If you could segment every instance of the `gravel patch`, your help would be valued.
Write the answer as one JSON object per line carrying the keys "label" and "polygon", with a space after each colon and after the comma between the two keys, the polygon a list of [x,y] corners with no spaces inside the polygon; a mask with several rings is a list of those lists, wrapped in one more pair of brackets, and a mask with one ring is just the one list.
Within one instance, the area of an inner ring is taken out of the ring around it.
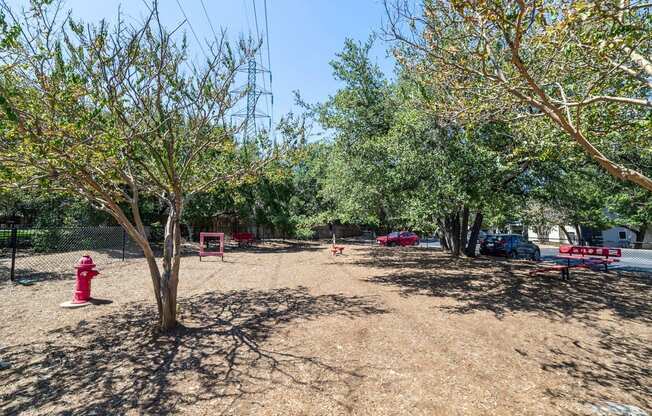
{"label": "gravel patch", "polygon": [[626,403],[648,413],[652,404],[652,280],[647,274],[576,271],[568,283],[553,275],[529,277],[533,263],[486,258],[457,260],[437,251],[408,248],[387,248],[348,244],[342,256],[330,256],[327,245],[276,243],[227,252],[225,260],[184,256],[179,291],[181,328],[164,336],[153,331],[154,303],[146,263],[138,259],[105,265],[93,283],[93,297],[101,301],[82,309],[66,310],[58,306],[72,296],[74,280],[49,280],[29,286],[1,284],[0,361],[10,366],[0,371],[0,414],[109,414],[414,415],[532,415],[595,414],[595,403]]}

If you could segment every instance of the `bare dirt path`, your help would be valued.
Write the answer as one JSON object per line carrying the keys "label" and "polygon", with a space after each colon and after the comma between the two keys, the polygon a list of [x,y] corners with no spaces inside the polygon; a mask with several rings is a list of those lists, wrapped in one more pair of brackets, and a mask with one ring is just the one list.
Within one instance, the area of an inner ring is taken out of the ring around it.
{"label": "bare dirt path", "polygon": [[459,261],[433,251],[348,245],[344,256],[331,257],[322,245],[265,244],[258,247],[226,254],[226,261],[184,258],[180,292],[180,319],[183,325],[176,333],[163,336],[151,331],[152,297],[144,263],[135,260],[102,270],[103,277],[94,282],[93,295],[113,303],[67,312],[57,306],[71,295],[72,281],[66,280],[40,283],[30,287],[1,285],[0,358],[12,366],[0,372],[0,414],[131,414],[396,415],[531,415],[592,414],[592,406],[609,401],[633,405],[650,412],[652,391],[652,296],[650,275],[577,272],[569,284],[554,277],[527,277],[528,263],[484,259]]}

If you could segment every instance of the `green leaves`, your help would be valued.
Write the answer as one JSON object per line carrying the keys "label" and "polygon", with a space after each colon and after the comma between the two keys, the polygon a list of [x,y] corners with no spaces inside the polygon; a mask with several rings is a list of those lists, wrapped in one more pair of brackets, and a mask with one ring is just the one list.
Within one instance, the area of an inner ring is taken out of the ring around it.
{"label": "green leaves", "polygon": [[0,48],[14,48],[18,47],[19,43],[18,39],[21,34],[21,29],[19,25],[15,22],[11,23],[7,21],[7,16],[4,11],[0,11]]}
{"label": "green leaves", "polygon": [[[31,183],[46,178],[57,188],[77,192],[118,216],[122,215],[116,203],[129,202],[142,195],[164,199],[168,205],[178,205],[186,194],[208,191],[226,182],[238,183],[258,173],[271,151],[261,147],[254,158],[243,157],[236,150],[234,129],[224,122],[225,115],[236,102],[228,95],[233,75],[252,52],[242,50],[211,48],[216,56],[203,66],[190,63],[185,43],[173,37],[154,19],[146,19],[141,26],[121,23],[113,27],[104,22],[94,26],[70,18],[60,22],[51,16],[47,1],[36,1],[20,20],[22,27],[15,29],[1,17],[0,28],[4,41],[0,49],[6,63],[0,85],[0,125],[2,136],[0,151],[4,168],[12,172],[11,176]],[[30,37],[14,35],[29,31]]]}
{"label": "green leaves", "polygon": [[8,101],[7,100],[4,96],[0,95],[0,109],[2,110],[3,114],[9,121],[14,122],[14,123],[18,121],[18,117],[14,111],[10,106]]}

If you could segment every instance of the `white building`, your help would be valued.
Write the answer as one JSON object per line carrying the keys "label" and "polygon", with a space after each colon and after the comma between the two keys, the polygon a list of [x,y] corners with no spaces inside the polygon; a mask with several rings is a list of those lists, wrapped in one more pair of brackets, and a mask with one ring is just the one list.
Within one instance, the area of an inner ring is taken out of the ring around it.
{"label": "white building", "polygon": [[574,243],[577,241],[575,228],[571,226],[565,226],[564,228],[569,236],[573,241],[569,242],[566,236],[559,226],[553,226],[547,236],[540,236],[535,232],[533,228],[528,227],[528,238],[533,241],[546,242],[565,244]]}
{"label": "white building", "polygon": [[[620,226],[615,226],[601,231],[601,244],[605,246],[620,247],[633,247],[636,240],[636,233],[630,229]],[[569,242],[564,232],[557,226],[553,226],[547,236],[539,236],[530,226],[528,229],[528,238],[534,241],[556,243],[562,244],[577,243],[576,231],[574,227],[568,225],[564,227],[569,237],[574,241]],[[644,239],[642,248],[652,249],[652,229],[648,229]]]}

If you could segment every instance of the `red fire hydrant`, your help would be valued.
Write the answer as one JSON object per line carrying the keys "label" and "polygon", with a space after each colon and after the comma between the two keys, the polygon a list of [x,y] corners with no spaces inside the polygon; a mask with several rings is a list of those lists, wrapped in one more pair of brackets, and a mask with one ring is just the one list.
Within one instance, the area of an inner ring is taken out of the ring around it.
{"label": "red fire hydrant", "polygon": [[75,267],[77,269],[76,274],[76,280],[75,289],[72,301],[61,304],[62,307],[76,307],[88,305],[91,298],[91,280],[100,273],[94,269],[96,266],[90,256],[84,254]]}

